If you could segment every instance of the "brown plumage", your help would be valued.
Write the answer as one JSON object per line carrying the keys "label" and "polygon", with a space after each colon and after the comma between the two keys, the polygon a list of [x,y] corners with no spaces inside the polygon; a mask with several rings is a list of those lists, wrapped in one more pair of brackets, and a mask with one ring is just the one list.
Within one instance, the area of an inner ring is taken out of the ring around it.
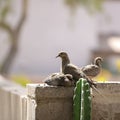
{"label": "brown plumage", "polygon": [[80,71],[80,69],[76,66],[70,63],[70,60],[68,54],[65,52],[60,52],[57,57],[60,57],[62,61],[62,73],[65,74],[71,74],[72,75],[74,80],[76,81],[80,78],[82,77]]}
{"label": "brown plumage", "polygon": [[49,85],[56,86],[63,86],[67,87],[74,86],[74,83],[72,75],[68,74],[65,75],[61,73],[54,73],[52,74],[43,81]]}
{"label": "brown plumage", "polygon": [[89,79],[88,75],[87,77],[85,73],[83,73],[83,72],[80,68],[76,66],[71,63],[70,64],[70,60],[68,54],[65,52],[61,52],[55,57],[60,57],[62,61],[62,73],[65,74],[71,74],[72,75],[74,80],[75,80],[75,84],[80,78],[85,78],[89,83],[91,87],[94,86],[96,87],[96,84],[90,79]]}
{"label": "brown plumage", "polygon": [[103,60],[101,57],[96,57],[93,64],[85,66],[86,67],[81,68],[81,70],[85,75],[91,79],[94,77],[96,77],[101,71],[101,64]]}

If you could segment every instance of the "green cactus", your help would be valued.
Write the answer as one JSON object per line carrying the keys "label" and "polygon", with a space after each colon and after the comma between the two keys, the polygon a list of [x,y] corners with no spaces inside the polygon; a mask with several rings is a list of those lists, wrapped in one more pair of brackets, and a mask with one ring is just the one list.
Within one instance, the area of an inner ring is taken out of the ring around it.
{"label": "green cactus", "polygon": [[81,78],[81,79],[78,80],[76,84],[76,86],[74,90],[74,94],[73,101],[74,101],[73,110],[74,114],[73,115],[74,120],[91,120],[91,97],[90,90],[90,86],[86,79]]}

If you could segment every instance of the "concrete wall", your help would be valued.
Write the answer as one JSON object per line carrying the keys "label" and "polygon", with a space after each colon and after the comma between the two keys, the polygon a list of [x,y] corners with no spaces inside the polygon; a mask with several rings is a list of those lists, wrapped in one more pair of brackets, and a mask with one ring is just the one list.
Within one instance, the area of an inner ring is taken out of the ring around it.
{"label": "concrete wall", "polygon": [[120,120],[120,82],[114,83],[116,82],[110,83],[111,82],[107,83],[100,83],[98,84],[98,88],[102,94],[104,96],[98,95],[100,94],[95,94],[95,92],[93,92],[94,97],[93,100],[92,105],[93,103],[92,116],[92,120]]}
{"label": "concrete wall", "polygon": [[[39,84],[33,85],[32,84],[27,86],[28,90],[29,101],[31,101],[30,104],[31,102],[30,106],[35,106],[28,112],[30,113],[29,120],[44,120],[42,119],[49,120],[72,120],[73,114],[72,108],[73,102],[72,100],[73,96],[73,88],[57,87],[50,87],[43,84],[37,85]],[[98,88],[100,92],[100,94],[96,93],[93,89],[93,95],[94,97],[92,99],[92,120],[120,120],[120,83],[98,83]],[[30,118],[33,116],[35,115],[35,118],[33,119]],[[31,111],[36,111],[33,113],[31,113]]]}
{"label": "concrete wall", "polygon": [[[29,101],[31,101],[35,100],[36,104],[34,108],[33,108],[35,112],[36,113],[32,113],[35,114],[35,120],[72,120],[72,101],[73,89],[69,88],[61,87],[51,87],[45,86],[41,84],[40,85],[36,84],[37,85],[28,85],[28,91]],[[30,107],[32,102],[28,102],[30,103]],[[31,109],[29,109],[30,111],[31,113]],[[32,119],[31,119],[29,120],[34,120]],[[34,106],[34,103],[33,104]]]}
{"label": "concrete wall", "polygon": [[[69,87],[56,87],[48,86],[45,84],[28,84],[27,87],[27,94],[25,89],[20,86],[10,82],[5,79],[1,77],[0,78],[0,120],[73,120],[73,88]],[[120,120],[120,82],[108,82],[106,83],[98,83],[98,89],[100,92],[99,94],[97,93],[93,90],[92,105],[92,120]]]}

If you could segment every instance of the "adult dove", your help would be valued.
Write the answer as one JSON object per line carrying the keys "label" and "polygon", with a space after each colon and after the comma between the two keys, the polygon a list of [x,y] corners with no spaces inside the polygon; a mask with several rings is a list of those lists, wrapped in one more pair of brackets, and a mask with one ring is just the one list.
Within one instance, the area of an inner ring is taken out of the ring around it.
{"label": "adult dove", "polygon": [[62,69],[61,69],[63,74],[71,74],[72,75],[74,80],[77,81],[81,76],[82,78],[80,71],[80,69],[76,66],[71,63],[70,64],[70,60],[68,54],[65,52],[61,52],[55,57],[60,57],[62,61]]}
{"label": "adult dove", "polygon": [[101,57],[97,57],[94,59],[94,63],[93,64],[82,67],[81,70],[85,75],[91,79],[97,76],[101,71],[101,66],[103,59]]}

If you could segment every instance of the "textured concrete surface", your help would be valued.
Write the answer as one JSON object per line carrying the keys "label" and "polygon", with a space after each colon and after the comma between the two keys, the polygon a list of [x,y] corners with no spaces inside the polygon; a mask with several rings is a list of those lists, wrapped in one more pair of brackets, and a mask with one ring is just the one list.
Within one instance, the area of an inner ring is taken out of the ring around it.
{"label": "textured concrete surface", "polygon": [[114,83],[116,82],[113,82],[109,83],[100,83],[98,84],[98,88],[102,95],[102,97],[100,94],[96,94],[94,90],[93,92],[94,98],[93,97],[92,106],[93,106],[92,109],[92,120],[120,120],[120,82]]}
{"label": "textured concrete surface", "polygon": [[[30,113],[29,120],[68,120],[72,120],[73,114],[73,106],[72,108],[73,102],[73,89],[75,88],[67,87],[69,88],[63,87],[51,87],[44,84],[29,84],[27,87],[28,93],[28,97],[29,101],[28,105],[32,106],[31,109],[29,109],[28,113]],[[92,102],[92,120],[120,120],[120,82],[115,83],[113,82],[109,83],[98,83],[98,89],[100,93],[96,93],[93,89],[92,95],[93,93]]]}
{"label": "textured concrete surface", "polygon": [[[35,113],[32,114],[35,114],[35,120],[72,120],[72,104],[73,88],[67,87],[69,88],[61,87],[53,87],[47,86],[43,84],[37,85],[39,84],[34,85],[30,84],[29,86],[28,84],[28,94],[29,100],[31,100],[32,102],[33,98],[36,102],[36,106],[35,104],[36,107],[33,111],[35,110]],[[30,120],[32,120],[31,118]],[[31,112],[31,109],[30,110]]]}

